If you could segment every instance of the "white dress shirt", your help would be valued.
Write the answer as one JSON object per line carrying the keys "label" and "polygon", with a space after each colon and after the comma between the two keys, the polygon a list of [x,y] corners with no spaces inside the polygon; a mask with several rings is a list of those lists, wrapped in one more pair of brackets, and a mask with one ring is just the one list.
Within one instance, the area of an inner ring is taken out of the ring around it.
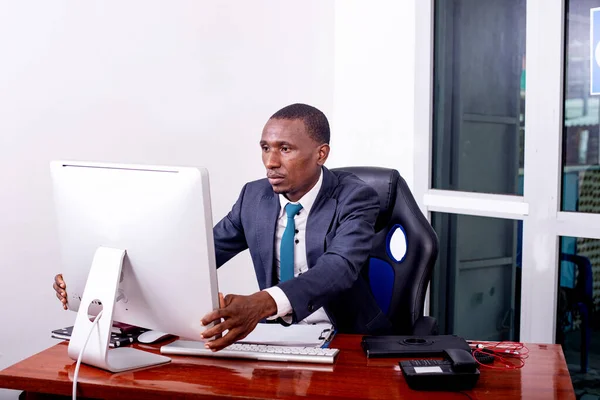
{"label": "white dress shirt", "polygon": [[[294,249],[294,276],[297,277],[308,270],[308,265],[306,251],[306,241],[305,241],[308,216],[322,185],[323,174],[321,169],[320,176],[315,186],[300,199],[292,204],[300,203],[303,207],[294,219],[295,225],[297,232],[295,236],[296,243]],[[279,197],[281,208],[278,218],[275,236],[275,258],[278,280],[280,277],[280,246],[284,231],[287,224],[287,216],[285,210],[285,206],[290,202],[284,195],[280,194]],[[270,294],[277,304],[277,314],[268,319],[288,316],[292,311],[292,307],[288,298],[282,290],[276,286],[264,289]],[[324,309],[320,308],[298,323],[314,324],[319,323],[331,323]]]}

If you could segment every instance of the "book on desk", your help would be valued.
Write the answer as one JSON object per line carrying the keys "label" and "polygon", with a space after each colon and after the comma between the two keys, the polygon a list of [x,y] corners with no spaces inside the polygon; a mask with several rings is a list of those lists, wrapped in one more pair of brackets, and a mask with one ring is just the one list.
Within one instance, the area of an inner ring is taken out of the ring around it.
{"label": "book on desk", "polygon": [[[140,334],[149,330],[149,329],[138,327],[131,325],[118,323],[114,323],[111,329],[111,335],[109,345],[109,347],[114,348],[129,345],[135,342]],[[51,331],[51,337],[63,340],[70,340],[74,326],[69,326],[64,328],[56,329]]]}

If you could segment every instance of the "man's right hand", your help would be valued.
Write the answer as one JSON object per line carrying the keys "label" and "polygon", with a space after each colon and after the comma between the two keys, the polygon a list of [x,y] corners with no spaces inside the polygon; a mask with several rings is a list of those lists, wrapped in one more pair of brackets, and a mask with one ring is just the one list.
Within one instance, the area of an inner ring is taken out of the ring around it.
{"label": "man's right hand", "polygon": [[[202,337],[207,338],[216,337],[216,339],[206,342],[205,347],[214,351],[218,351],[238,340],[242,339],[255,329],[256,325],[260,320],[275,314],[277,311],[277,306],[271,295],[264,291],[260,291],[248,296],[234,295],[230,294],[224,297],[219,292],[220,308],[205,315],[201,322],[205,326],[213,322],[217,322],[216,325],[202,332]],[[228,331],[224,336],[223,333],[226,329]],[[221,318],[225,321],[220,322]]]}
{"label": "man's right hand", "polygon": [[67,299],[66,285],[63,279],[62,274],[58,274],[55,276],[55,280],[53,286],[53,287],[56,293],[57,298],[61,301],[63,308],[63,309],[68,310]]}

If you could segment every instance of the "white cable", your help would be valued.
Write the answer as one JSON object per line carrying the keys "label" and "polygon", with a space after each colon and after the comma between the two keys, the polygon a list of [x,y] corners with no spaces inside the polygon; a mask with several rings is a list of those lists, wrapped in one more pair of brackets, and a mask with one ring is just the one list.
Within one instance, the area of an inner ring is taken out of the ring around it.
{"label": "white cable", "polygon": [[93,322],[90,330],[78,357],[74,374],[73,384],[72,391],[72,400],[76,400],[76,396],[77,382],[79,370],[83,355],[85,349],[93,331],[99,320],[104,310],[101,310],[95,318]]}

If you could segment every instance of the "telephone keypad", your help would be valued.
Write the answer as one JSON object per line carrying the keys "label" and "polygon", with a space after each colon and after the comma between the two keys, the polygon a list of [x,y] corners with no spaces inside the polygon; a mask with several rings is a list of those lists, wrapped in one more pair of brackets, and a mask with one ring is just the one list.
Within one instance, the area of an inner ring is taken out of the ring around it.
{"label": "telephone keypad", "polygon": [[406,361],[407,364],[414,367],[419,367],[434,366],[451,365],[451,362],[446,360],[441,360],[421,359],[414,359],[416,360],[412,360]]}

